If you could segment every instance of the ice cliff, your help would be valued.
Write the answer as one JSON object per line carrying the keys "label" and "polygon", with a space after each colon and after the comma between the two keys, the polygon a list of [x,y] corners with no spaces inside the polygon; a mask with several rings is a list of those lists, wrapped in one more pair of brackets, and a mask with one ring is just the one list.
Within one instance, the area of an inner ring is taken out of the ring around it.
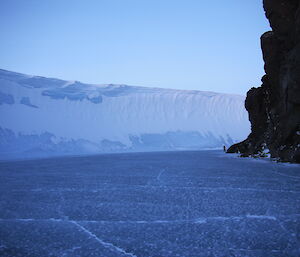
{"label": "ice cliff", "polygon": [[121,85],[94,85],[37,76],[30,76],[0,69],[0,159],[19,158],[65,155],[89,154],[114,152],[175,150],[193,150],[207,148],[216,148],[235,143],[244,138],[251,131],[247,113],[244,107],[244,96],[197,91],[178,90]]}

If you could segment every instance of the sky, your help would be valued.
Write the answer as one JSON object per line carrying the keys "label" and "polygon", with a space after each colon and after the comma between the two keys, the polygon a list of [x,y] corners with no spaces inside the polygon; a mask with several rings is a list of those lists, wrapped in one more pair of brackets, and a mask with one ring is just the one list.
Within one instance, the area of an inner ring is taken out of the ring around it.
{"label": "sky", "polygon": [[109,83],[168,88],[200,90],[241,94],[245,94],[252,86],[260,86],[260,78],[264,74],[262,56],[260,46],[260,35],[270,29],[262,7],[262,0],[133,0],[0,0],[0,68],[32,75],[37,75],[98,84]]}

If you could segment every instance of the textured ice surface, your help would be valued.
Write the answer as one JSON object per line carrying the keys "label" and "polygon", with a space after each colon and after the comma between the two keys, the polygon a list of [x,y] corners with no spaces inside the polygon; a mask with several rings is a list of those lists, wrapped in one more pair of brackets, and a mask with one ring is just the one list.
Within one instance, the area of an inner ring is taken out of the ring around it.
{"label": "textured ice surface", "polygon": [[244,107],[244,96],[223,94],[208,92],[150,88],[122,85],[94,85],[86,84],[76,81],[66,81],[57,79],[34,76],[29,76],[0,69],[0,159],[15,158],[88,154],[105,152],[152,151],[215,148],[219,148],[225,145],[230,145],[245,138],[249,132],[250,126],[247,113]]}
{"label": "textured ice surface", "polygon": [[5,104],[14,104],[14,99],[12,95],[8,94],[6,94],[0,91],[0,105]]}
{"label": "textured ice surface", "polygon": [[39,108],[35,105],[31,104],[30,98],[28,97],[22,97],[20,101],[20,103],[30,107],[37,108]]}
{"label": "textured ice surface", "polygon": [[10,257],[71,256],[115,256],[171,256],[189,257],[214,256],[273,256],[300,256],[300,166],[237,158],[225,154],[219,151],[195,151],[193,152],[167,152],[112,154],[84,157],[73,157],[7,162],[0,162],[0,256]]}

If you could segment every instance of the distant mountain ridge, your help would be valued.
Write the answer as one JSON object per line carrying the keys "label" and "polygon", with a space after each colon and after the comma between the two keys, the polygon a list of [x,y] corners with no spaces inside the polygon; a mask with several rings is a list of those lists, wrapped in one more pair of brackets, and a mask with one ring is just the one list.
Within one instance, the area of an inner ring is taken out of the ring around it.
{"label": "distant mountain ridge", "polygon": [[4,70],[0,70],[0,159],[18,158],[100,153],[138,151],[194,150],[208,148],[217,148],[237,142],[247,135],[250,130],[250,126],[244,104],[245,97],[241,96],[209,92],[140,87],[124,85],[99,85],[85,84],[78,81],[68,81],[37,76],[31,76]]}

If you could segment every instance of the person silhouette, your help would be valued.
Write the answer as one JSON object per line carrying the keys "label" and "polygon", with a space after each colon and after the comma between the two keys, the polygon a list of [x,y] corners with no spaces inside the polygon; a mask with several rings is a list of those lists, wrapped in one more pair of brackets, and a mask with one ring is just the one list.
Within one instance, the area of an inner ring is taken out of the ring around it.
{"label": "person silhouette", "polygon": [[226,151],[226,146],[224,144],[223,149],[225,153]]}

